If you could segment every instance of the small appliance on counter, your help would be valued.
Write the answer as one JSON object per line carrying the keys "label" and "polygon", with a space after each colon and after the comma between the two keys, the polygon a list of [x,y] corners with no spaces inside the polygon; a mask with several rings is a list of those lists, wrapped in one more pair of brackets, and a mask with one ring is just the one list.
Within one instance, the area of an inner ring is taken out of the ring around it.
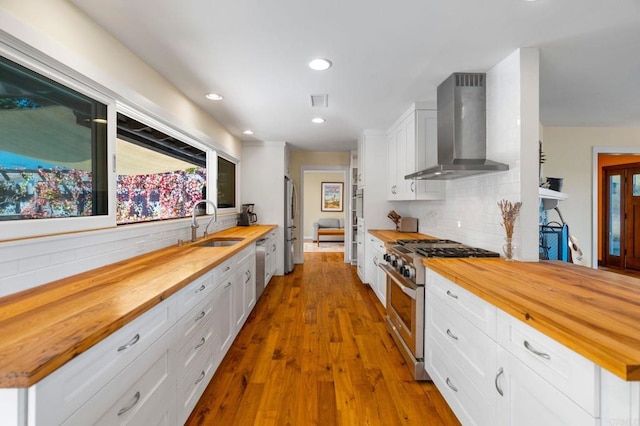
{"label": "small appliance on counter", "polygon": [[242,207],[242,213],[241,211],[238,226],[249,226],[252,224],[257,222],[257,215],[253,212],[254,208],[254,204],[243,204]]}
{"label": "small appliance on counter", "polygon": [[401,232],[418,232],[418,222],[417,218],[407,217],[401,217],[398,213],[391,209],[387,216],[390,219],[395,223],[396,227],[396,231]]}

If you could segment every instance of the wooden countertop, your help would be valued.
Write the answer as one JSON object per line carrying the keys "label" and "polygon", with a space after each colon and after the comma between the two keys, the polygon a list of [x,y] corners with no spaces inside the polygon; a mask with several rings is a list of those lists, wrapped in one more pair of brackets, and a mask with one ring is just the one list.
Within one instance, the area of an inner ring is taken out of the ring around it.
{"label": "wooden countertop", "polygon": [[627,381],[640,381],[640,279],[557,261],[531,262],[508,262],[503,259],[424,259],[424,265],[506,312],[556,340],[614,374]]}
{"label": "wooden countertop", "polygon": [[400,232],[393,230],[376,230],[370,229],[366,231],[386,243],[394,242],[400,239],[437,239],[431,236],[419,233],[414,233]]}
{"label": "wooden countertop", "polygon": [[247,227],[235,227],[216,233],[210,237],[245,238],[240,243],[227,247],[198,247],[196,243],[187,243],[180,247],[176,245],[99,268],[12,295],[0,298],[0,388],[28,387],[42,379],[73,358],[156,305],[274,229],[275,225],[254,225]]}

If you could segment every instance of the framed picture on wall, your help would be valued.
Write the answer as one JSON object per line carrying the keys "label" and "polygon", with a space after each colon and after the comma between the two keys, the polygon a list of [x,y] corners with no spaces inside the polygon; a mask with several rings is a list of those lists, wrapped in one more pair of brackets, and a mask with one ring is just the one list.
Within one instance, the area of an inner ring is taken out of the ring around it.
{"label": "framed picture on wall", "polygon": [[321,211],[334,212],[343,212],[343,182],[321,182]]}

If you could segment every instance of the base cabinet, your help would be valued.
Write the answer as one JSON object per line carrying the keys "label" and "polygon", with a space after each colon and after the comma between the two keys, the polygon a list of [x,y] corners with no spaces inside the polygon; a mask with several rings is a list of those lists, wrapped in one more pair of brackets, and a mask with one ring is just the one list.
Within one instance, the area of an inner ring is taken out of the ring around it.
{"label": "base cabinet", "polygon": [[369,284],[383,306],[386,306],[386,275],[379,265],[385,262],[383,258],[386,251],[384,244],[381,240],[368,233],[366,239],[366,243],[365,254],[366,252],[365,276]]}
{"label": "base cabinet", "polygon": [[255,246],[250,246],[191,283],[175,294],[109,336],[28,389],[0,389],[0,422],[1,426],[145,425],[171,425],[184,424],[256,303]]}
{"label": "base cabinet", "polygon": [[499,394],[497,401],[497,415],[495,424],[499,426],[533,426],[546,425],[595,426],[600,425],[600,421],[592,416],[552,385],[501,346],[497,346],[498,362],[499,368],[495,381],[496,390]]}
{"label": "base cabinet", "polygon": [[[600,411],[611,417],[614,411],[621,413],[620,418],[633,422],[633,407],[640,407],[639,383],[619,384],[624,383],[585,358],[436,273],[426,268],[425,337],[425,368],[443,396],[463,425],[536,426],[540,425],[595,426],[601,424]],[[607,378],[608,388],[600,387],[600,376]]]}
{"label": "base cabinet", "polygon": [[360,279],[363,283],[367,283],[366,276],[365,268],[366,263],[365,242],[365,224],[364,219],[358,218],[357,230],[357,234],[356,238],[357,242],[357,274]]}

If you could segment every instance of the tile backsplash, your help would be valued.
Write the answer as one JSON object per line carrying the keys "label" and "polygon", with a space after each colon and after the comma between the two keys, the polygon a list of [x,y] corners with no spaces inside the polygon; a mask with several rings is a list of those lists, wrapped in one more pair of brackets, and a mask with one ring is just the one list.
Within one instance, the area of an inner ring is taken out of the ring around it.
{"label": "tile backsplash", "polygon": [[[176,244],[179,238],[186,241],[191,238],[190,218],[171,221],[126,225],[108,229],[5,242],[0,242],[0,297],[15,293],[73,275]],[[237,222],[237,215],[227,215],[218,217],[218,222],[209,227],[210,233],[234,227]],[[209,218],[200,217],[199,237],[204,231],[204,227]]]}

